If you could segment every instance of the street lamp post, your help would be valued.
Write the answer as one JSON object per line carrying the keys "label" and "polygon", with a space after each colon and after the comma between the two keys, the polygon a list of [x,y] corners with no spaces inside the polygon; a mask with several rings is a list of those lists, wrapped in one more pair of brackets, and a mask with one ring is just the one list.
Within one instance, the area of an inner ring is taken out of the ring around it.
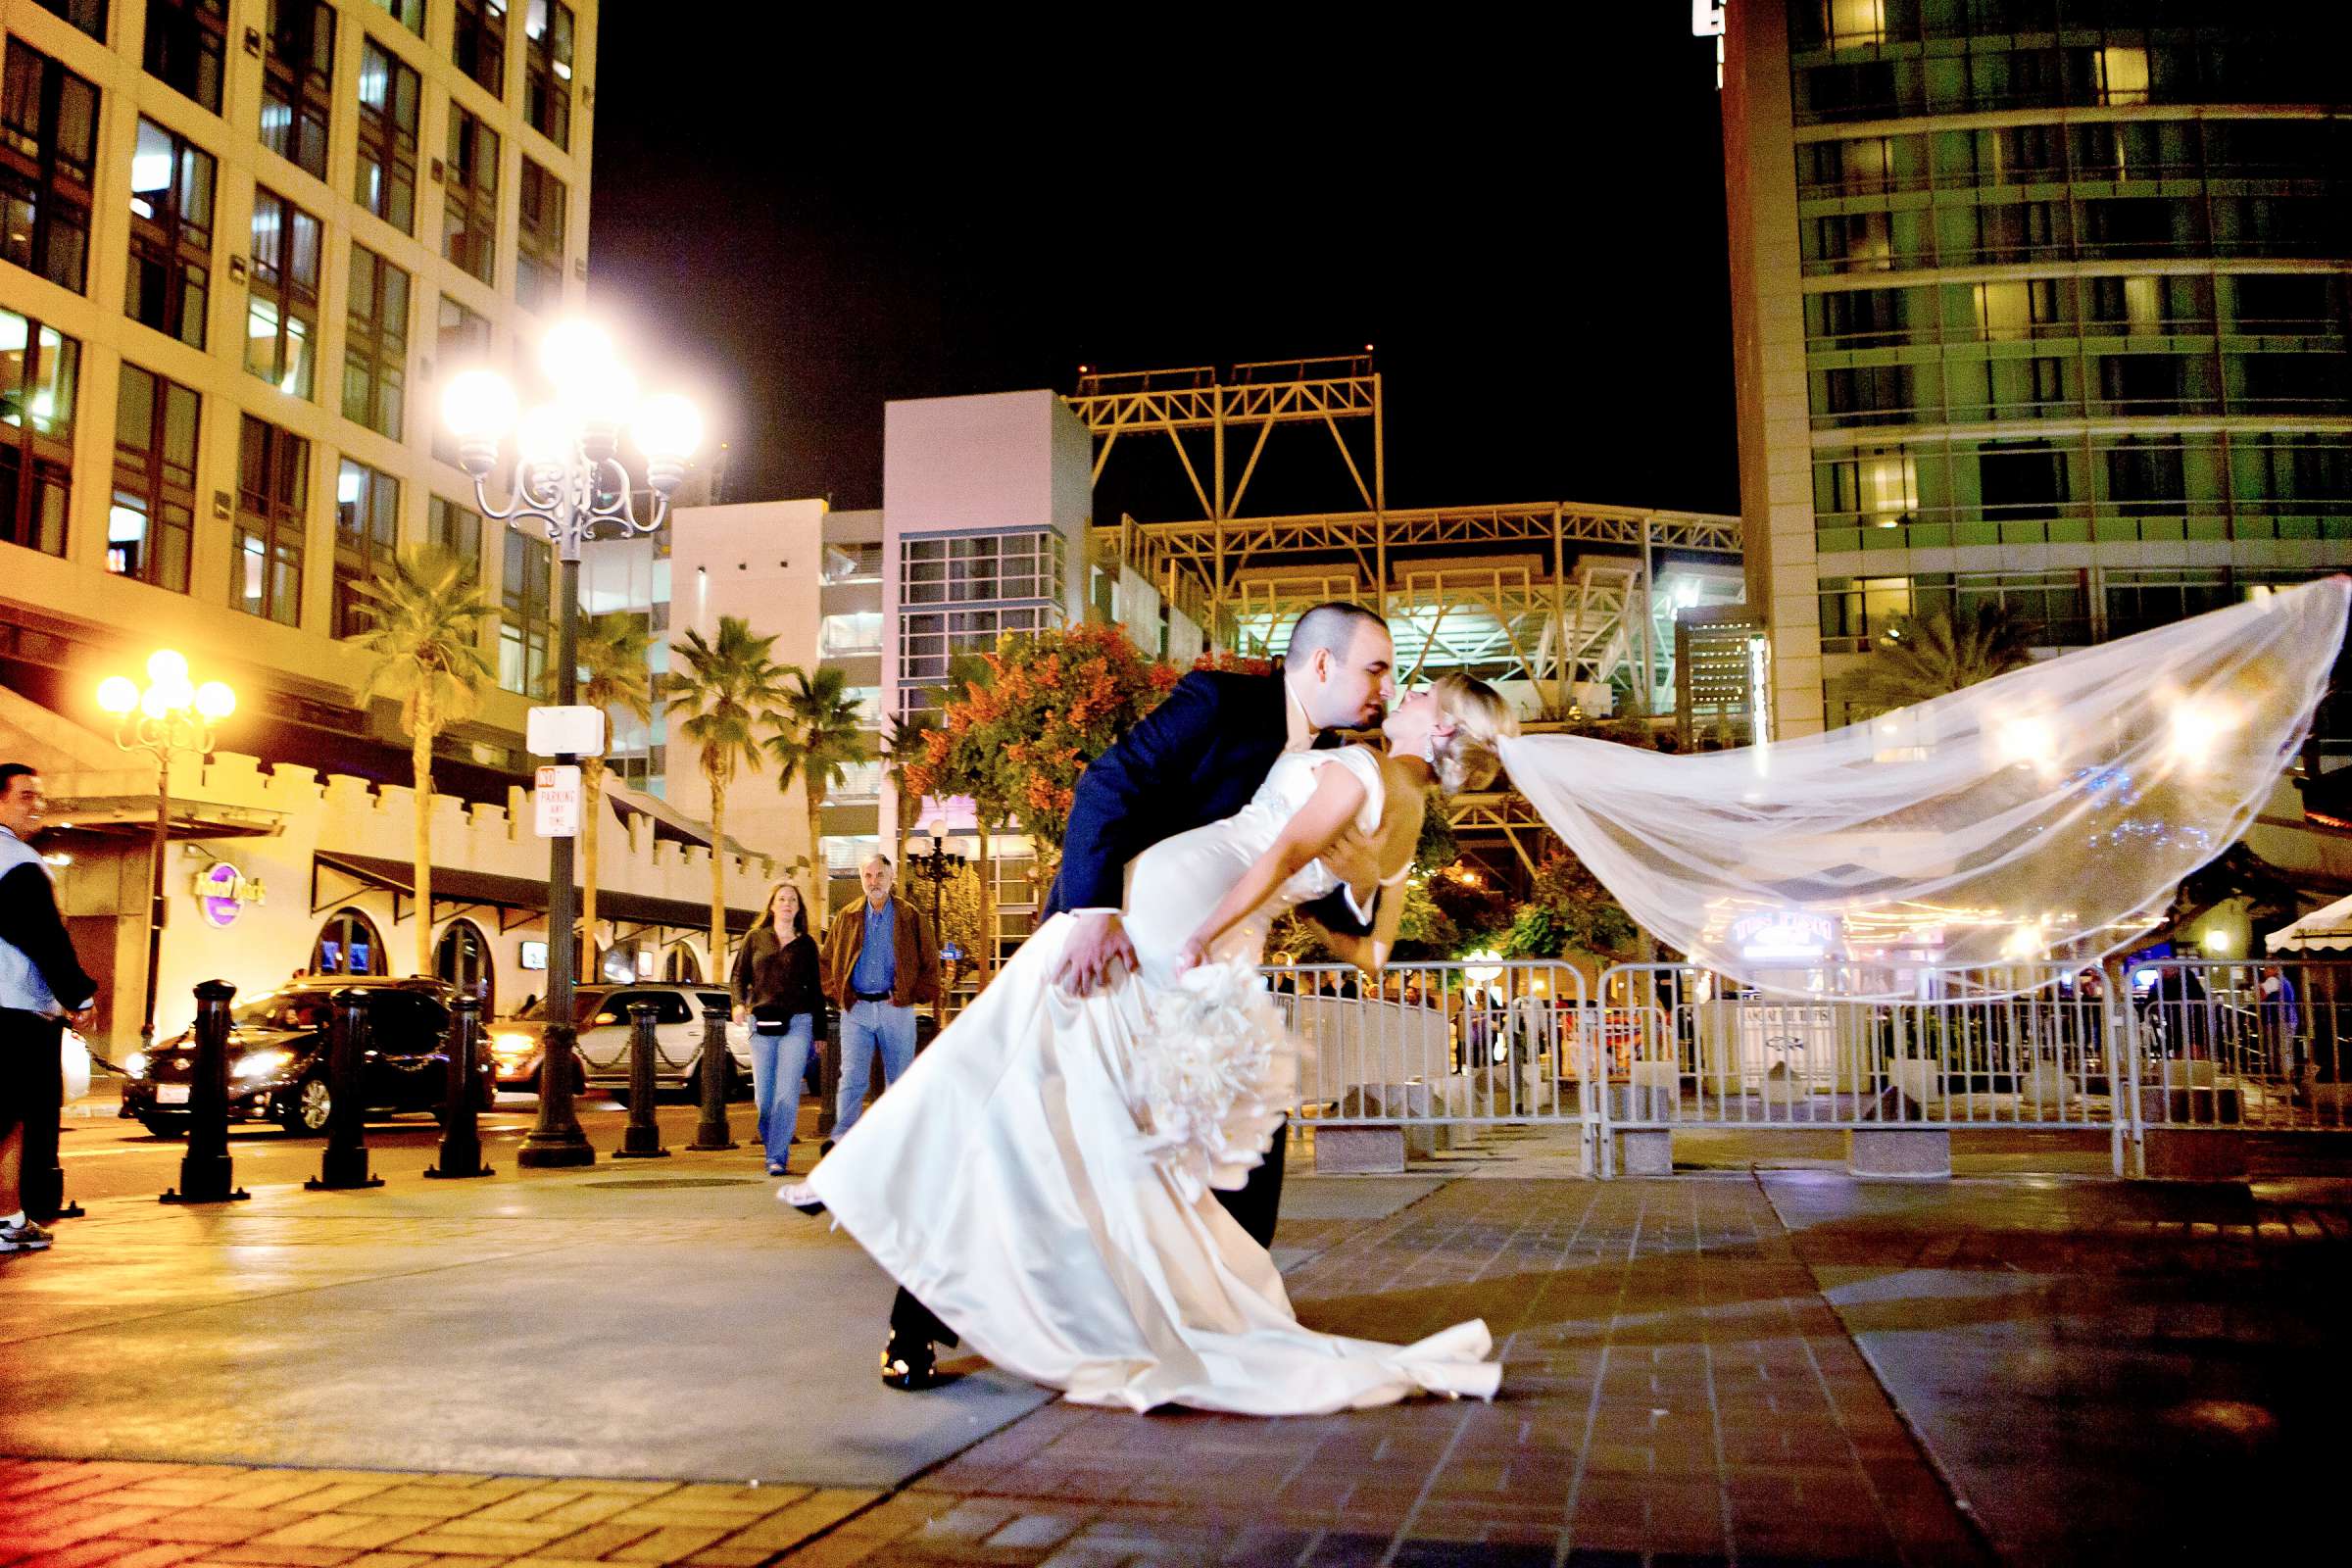
{"label": "street lamp post", "polygon": [[[945,959],[943,906],[944,884],[962,868],[966,858],[946,851],[944,837],[933,836],[929,841],[931,847],[926,851],[915,848],[921,839],[910,842],[907,854],[908,868],[933,887],[934,951]],[[944,987],[935,997],[935,1024],[944,1026],[945,996]]]}
{"label": "street lamp post", "polygon": [[[512,386],[493,371],[474,369],[454,376],[444,396],[444,413],[458,441],[460,466],[471,476],[481,514],[501,521],[541,523],[556,548],[559,564],[557,704],[566,709],[577,705],[577,626],[580,549],[602,524],[612,524],[616,536],[656,531],[667,517],[669,500],[700,438],[700,416],[688,400],[670,393],[637,404],[635,382],[602,330],[584,321],[565,321],[550,329],[541,343],[542,364],[558,398],[516,418],[517,399]],[[538,1120],[516,1160],[528,1167],[583,1165],[596,1158],[577,1120],[572,1099],[576,896],[571,836],[550,837],[548,1026],[542,1054]],[[620,429],[625,423],[644,458],[653,498],[648,516],[639,517],[628,475],[616,457]],[[515,433],[517,451],[509,505],[493,506],[486,484],[510,428]],[[558,765],[577,763],[576,754],[558,754]]]}
{"label": "street lamp post", "polygon": [[100,708],[117,718],[117,742],[123,750],[149,752],[157,763],[157,808],[153,838],[148,951],[140,1032],[141,1051],[153,1054],[161,947],[167,916],[166,878],[170,810],[170,768],[174,755],[208,755],[214,747],[217,724],[235,710],[234,691],[220,680],[191,686],[186,659],[173,650],[159,650],[147,662],[148,682],[143,688],[129,677],[117,674],[101,682],[97,696]]}

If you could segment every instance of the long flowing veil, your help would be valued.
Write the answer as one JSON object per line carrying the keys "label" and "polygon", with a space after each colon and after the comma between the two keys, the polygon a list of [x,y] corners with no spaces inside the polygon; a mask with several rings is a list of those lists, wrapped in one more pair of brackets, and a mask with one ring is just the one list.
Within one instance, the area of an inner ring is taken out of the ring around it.
{"label": "long flowing veil", "polygon": [[2047,661],[1847,728],[1736,751],[1677,757],[1580,737],[1542,735],[1505,740],[1500,753],[1515,786],[1642,926],[1698,964],[1771,991],[1886,1000],[1915,996],[1924,969],[1985,966],[1992,989],[2027,959],[2089,963],[2133,946],[2180,879],[2223,852],[2246,828],[2306,735],[2343,639],[2352,580],[2338,575]]}

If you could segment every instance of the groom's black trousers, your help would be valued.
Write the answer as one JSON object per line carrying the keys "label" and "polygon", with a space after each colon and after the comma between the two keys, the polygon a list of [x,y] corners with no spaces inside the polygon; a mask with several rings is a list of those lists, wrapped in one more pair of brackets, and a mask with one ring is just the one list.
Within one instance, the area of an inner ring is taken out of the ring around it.
{"label": "groom's black trousers", "polygon": [[[1245,1187],[1237,1192],[1216,1192],[1216,1199],[1256,1244],[1270,1250],[1279,1215],[1288,1129],[1287,1122],[1277,1131],[1261,1164],[1252,1170]],[[956,1333],[903,1287],[897,1292],[890,1317],[892,1337],[953,1347],[960,1342]]]}

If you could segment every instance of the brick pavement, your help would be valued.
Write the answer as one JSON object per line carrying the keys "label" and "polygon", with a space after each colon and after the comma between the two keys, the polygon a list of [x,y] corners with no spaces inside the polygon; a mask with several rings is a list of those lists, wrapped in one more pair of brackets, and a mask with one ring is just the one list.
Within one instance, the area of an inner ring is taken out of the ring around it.
{"label": "brick pavement", "polygon": [[1177,1412],[1145,1417],[1051,1404],[1005,1425],[898,1491],[39,1461],[0,1464],[0,1568],[161,1568],[280,1564],[292,1568],[552,1568],[591,1562],[730,1568],[833,1564],[1391,1563],[1980,1562],[1986,1554],[1829,1307],[1767,1197],[1751,1179],[1728,1177],[1650,1182],[1456,1181],[1378,1221],[1315,1220],[1285,1228],[1292,1291],[1305,1322],[1337,1332],[1406,1341],[1476,1314],[1494,1329],[1506,1370],[1494,1404],[1422,1402],[1336,1417],[1263,1421]]}

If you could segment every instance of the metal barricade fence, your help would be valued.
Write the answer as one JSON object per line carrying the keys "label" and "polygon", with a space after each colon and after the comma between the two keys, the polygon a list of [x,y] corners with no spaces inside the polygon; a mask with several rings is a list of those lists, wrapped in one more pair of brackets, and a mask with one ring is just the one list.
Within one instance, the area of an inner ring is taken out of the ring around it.
{"label": "metal barricade fence", "polygon": [[1667,963],[1610,965],[1590,984],[1577,966],[1549,960],[1393,964],[1376,983],[1345,964],[1268,965],[1265,975],[1286,1020],[1302,1042],[1298,1137],[1316,1122],[1406,1128],[1408,1152],[1425,1155],[1483,1126],[1567,1124],[1581,1128],[1588,1170],[1613,1174],[1615,1133],[1686,1129],[2009,1130],[2105,1133],[2117,1174],[2140,1172],[2144,1137],[2175,1132],[2311,1133],[2352,1130],[2346,1070],[2352,1032],[2352,961],[2290,956],[2275,962],[2169,958],[2086,969],[2047,962],[1910,973],[1917,994],[1899,1002],[1808,1001],[1749,992],[1704,970]]}
{"label": "metal barricade fence", "polygon": [[2352,961],[2284,956],[2273,960],[2161,959],[2134,965],[2132,1031],[2141,1064],[2132,1111],[2143,1130],[2234,1131],[2263,1134],[2335,1133],[2352,1129],[2345,1072],[2352,1040]]}
{"label": "metal barricade fence", "polygon": [[1275,964],[1264,971],[1284,1022],[1300,1042],[1299,1116],[1293,1120],[1294,1137],[1303,1137],[1316,1122],[1406,1128],[1408,1151],[1425,1155],[1450,1143],[1454,1129],[1495,1125],[1590,1122],[1593,1099],[1581,1088],[1592,1073],[1584,975],[1571,965],[1544,961],[1392,963],[1377,980],[1344,964]]}

